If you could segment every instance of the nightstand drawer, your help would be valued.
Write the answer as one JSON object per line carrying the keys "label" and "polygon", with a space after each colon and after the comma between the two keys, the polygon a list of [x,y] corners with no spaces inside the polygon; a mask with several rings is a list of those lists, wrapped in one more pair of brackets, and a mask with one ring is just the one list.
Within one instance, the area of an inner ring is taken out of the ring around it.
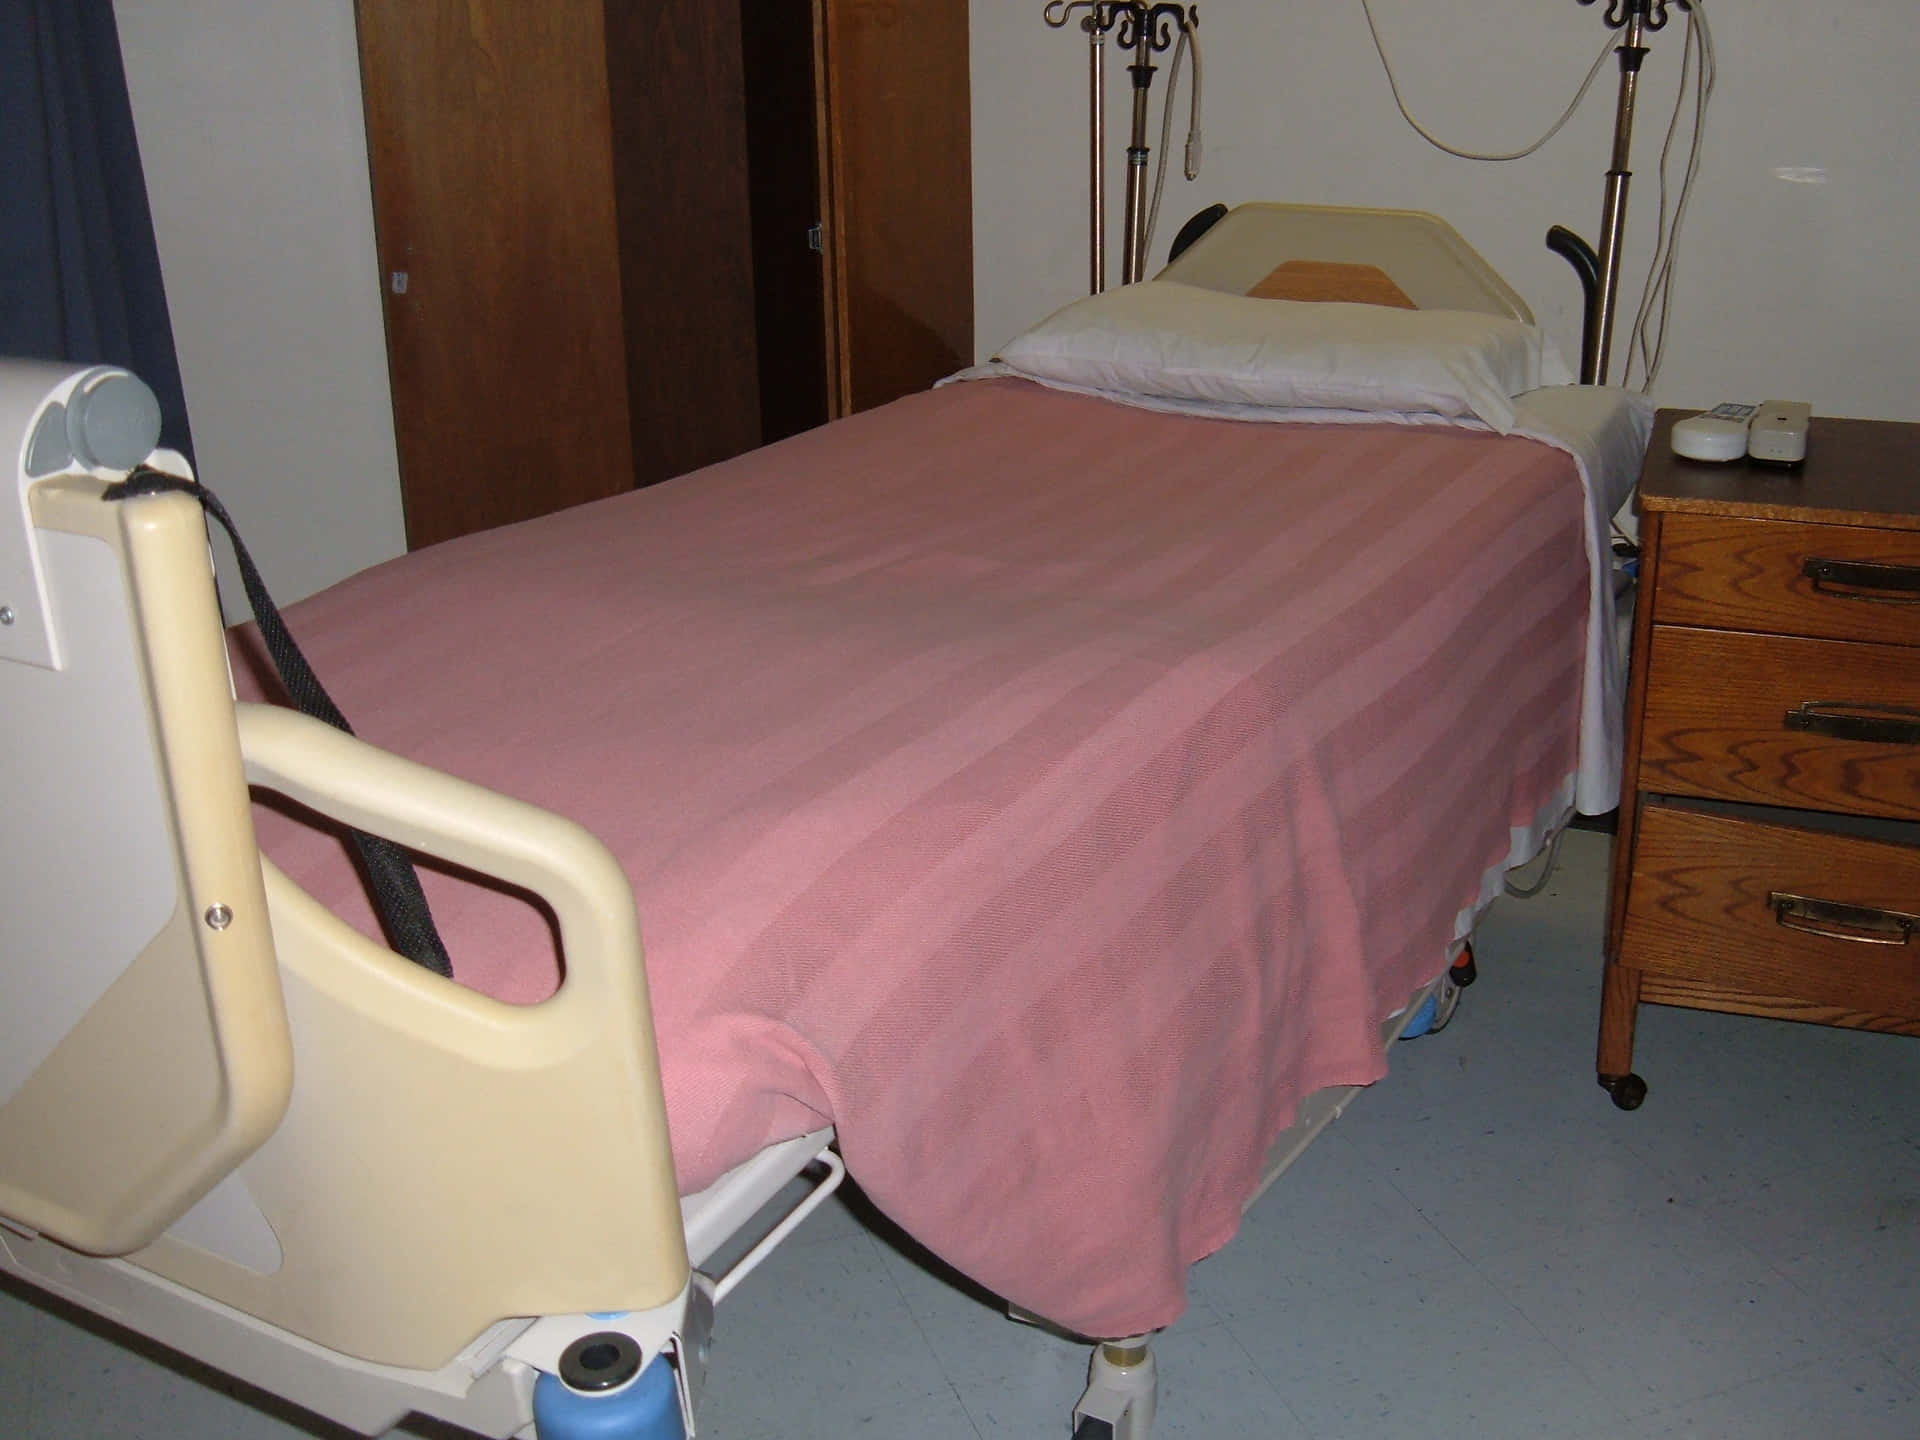
{"label": "nightstand drawer", "polygon": [[1665,622],[1794,635],[1920,645],[1920,532],[1675,513],[1665,518],[1656,583],[1656,613]]}
{"label": "nightstand drawer", "polygon": [[1920,649],[1655,625],[1651,631],[1638,789],[1737,801],[1920,819]]}
{"label": "nightstand drawer", "polygon": [[1622,963],[1659,975],[1886,1016],[1920,1017],[1920,848],[1651,804],[1641,811],[1641,830],[1635,845],[1630,896],[1620,953]]}

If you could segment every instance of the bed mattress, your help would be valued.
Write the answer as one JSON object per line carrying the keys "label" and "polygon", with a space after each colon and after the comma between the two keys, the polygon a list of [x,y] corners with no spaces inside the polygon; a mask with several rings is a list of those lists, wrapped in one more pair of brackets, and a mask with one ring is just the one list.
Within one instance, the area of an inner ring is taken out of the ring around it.
{"label": "bed mattress", "polygon": [[[1380,1078],[1379,1022],[1433,975],[1515,832],[1573,793],[1589,624],[1588,505],[1570,455],[1537,440],[1461,428],[1249,423],[1157,413],[1001,378],[937,388],[661,486],[433,547],[369,571],[288,610],[289,624],[356,730],[373,743],[581,820],[623,860],[639,905],[679,1181],[690,1193],[772,1141],[834,1124],[850,1172],[876,1204],[942,1259],[1009,1301],[1089,1336],[1141,1334],[1178,1317],[1188,1265],[1230,1239],[1270,1144],[1310,1091]],[[545,917],[516,897],[431,872],[424,880],[461,981],[511,1004],[537,1002],[561,975]],[[374,922],[338,840],[263,808],[262,846],[297,882],[369,934]],[[238,687],[255,694],[255,645],[236,640]]]}

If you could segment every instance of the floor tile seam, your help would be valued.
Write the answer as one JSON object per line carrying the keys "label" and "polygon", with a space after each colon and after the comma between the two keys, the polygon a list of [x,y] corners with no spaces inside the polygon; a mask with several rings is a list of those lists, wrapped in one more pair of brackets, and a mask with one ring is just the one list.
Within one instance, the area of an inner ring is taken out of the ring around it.
{"label": "floor tile seam", "polygon": [[1920,1395],[1920,1351],[1903,1352],[1888,1344],[1875,1342],[1869,1345],[1868,1353],[1885,1362],[1901,1380],[1909,1385]]}
{"label": "floor tile seam", "polygon": [[[1851,1338],[1860,1348],[1869,1349],[1877,1345],[1876,1337],[1848,1312],[1843,1304],[1836,1304],[1831,1296],[1809,1283],[1815,1276],[1803,1280],[1761,1256],[1761,1263],[1782,1283],[1813,1306],[1833,1327]],[[1752,1246],[1744,1246],[1750,1253],[1759,1254]],[[1823,1267],[1817,1274],[1827,1273]]]}
{"label": "floor tile seam", "polygon": [[[1727,1202],[1745,1193],[1750,1182],[1744,1177],[1714,1179],[1688,1175],[1684,1167],[1667,1158],[1676,1149],[1673,1137],[1628,1124],[1612,1137],[1652,1174],[1664,1179],[1669,1187],[1689,1205],[1701,1209]],[[1606,1105],[1605,1095],[1596,1085],[1596,1099]],[[1621,1116],[1631,1122],[1638,1116]]]}
{"label": "floor tile seam", "polygon": [[1469,1260],[1468,1264],[1475,1274],[1522,1323],[1523,1327],[1575,1374],[1581,1377],[1612,1413],[1615,1423],[1630,1423],[1635,1418],[1615,1400],[1603,1378],[1594,1374],[1554,1338],[1540,1321],[1520,1304],[1517,1299],[1477,1262]]}
{"label": "floor tile seam", "polygon": [[[1651,1411],[1623,1405],[1613,1399],[1607,1376],[1594,1371],[1548,1337],[1548,1344],[1601,1395],[1619,1411],[1623,1421],[1636,1425],[1656,1422],[1674,1412],[1788,1375],[1820,1367],[1831,1367],[1858,1350],[1836,1350],[1814,1355],[1797,1363],[1748,1375],[1715,1389],[1687,1395],[1661,1403]],[[1852,1331],[1855,1341],[1864,1343],[1864,1338]],[[1821,1311],[1830,1313],[1822,1303]]]}
{"label": "floor tile seam", "polygon": [[[1693,1267],[1707,1278],[1712,1278],[1731,1263],[1732,1273],[1747,1274],[1763,1271],[1776,1282],[1785,1284],[1817,1301],[1819,1297],[1794,1284],[1793,1277],[1744,1236],[1714,1216],[1710,1207],[1677,1198],[1674,1202],[1675,1212],[1701,1227],[1722,1250],[1729,1253],[1712,1267],[1697,1265]],[[1585,1238],[1591,1239],[1595,1231],[1614,1231],[1631,1240],[1643,1233],[1645,1216],[1622,1214],[1611,1219],[1579,1227]],[[1471,1261],[1477,1267],[1498,1261],[1519,1251],[1536,1248],[1544,1242],[1537,1240]],[[1488,1275],[1488,1280],[1507,1295],[1507,1288]]]}
{"label": "floor tile seam", "polygon": [[1399,1284],[1408,1278],[1437,1274],[1449,1268],[1463,1267],[1477,1269],[1472,1260],[1453,1249],[1450,1242],[1446,1242],[1452,1252],[1418,1268],[1397,1268],[1389,1275],[1338,1284],[1303,1273],[1290,1273],[1270,1277],[1285,1284],[1275,1288],[1270,1298],[1222,1310],[1220,1297],[1208,1296],[1206,1301],[1217,1317],[1215,1322],[1231,1326],[1273,1318],[1297,1308],[1303,1301],[1312,1304],[1333,1301],[1345,1302],[1371,1291]]}
{"label": "floor tile seam", "polygon": [[[1395,1178],[1392,1169],[1376,1166],[1376,1172],[1389,1188],[1456,1260],[1471,1266],[1476,1264],[1467,1253],[1449,1237]],[[1437,1262],[1425,1270],[1439,1269],[1441,1265]]]}
{"label": "floor tile seam", "polygon": [[[1688,1192],[1688,1202],[1700,1208],[1723,1206],[1748,1199],[1754,1193],[1752,1177],[1739,1176],[1687,1179],[1669,1166],[1667,1172],[1677,1187]],[[1832,1167],[1829,1161],[1813,1159],[1768,1173],[1767,1180],[1777,1182],[1818,1175]],[[1898,1158],[1907,1145],[1898,1137],[1891,1135],[1872,1147],[1874,1151],[1888,1153]],[[1640,1147],[1630,1140],[1625,1142],[1640,1155]]]}
{"label": "floor tile seam", "polygon": [[967,1403],[967,1397],[960,1386],[949,1377],[947,1387],[968,1427],[977,1440],[987,1440],[986,1434]]}
{"label": "floor tile seam", "polygon": [[[962,1385],[971,1382],[972,1377],[957,1377],[949,1366],[945,1351],[928,1332],[926,1324],[896,1272],[895,1261],[911,1264],[916,1262],[868,1232],[876,1247],[894,1251],[893,1259],[885,1254],[879,1254],[880,1267],[927,1353],[931,1356],[943,1381],[959,1401],[971,1427],[980,1434],[979,1425],[966,1405]],[[1014,1318],[1004,1303],[996,1298],[995,1306],[980,1306],[985,1313],[979,1318],[981,1324],[996,1322],[1008,1325],[1020,1325],[1024,1323]]]}
{"label": "floor tile seam", "polygon": [[[1694,1266],[1696,1277],[1711,1280],[1747,1278],[1755,1275],[1804,1299],[1857,1335],[1862,1343],[1868,1343],[1870,1337],[1859,1335],[1852,1323],[1819,1292],[1800,1282],[1790,1273],[1771,1261],[1763,1252],[1739,1235],[1726,1230],[1709,1216],[1702,1216],[1711,1236],[1730,1253],[1718,1257],[1711,1268]],[[1482,1270],[1483,1278],[1506,1299],[1517,1305],[1509,1286]],[[1625,1228],[1630,1221],[1614,1222],[1613,1228]],[[1479,1271],[1481,1262],[1471,1262]],[[1520,1288],[1517,1280],[1512,1288]],[[1490,1261],[1501,1258],[1493,1255]]]}
{"label": "floor tile seam", "polygon": [[1639,1416],[1632,1417],[1633,1423],[1660,1425],[1679,1422],[1688,1411],[1697,1407],[1737,1397],[1741,1391],[1755,1390],[1799,1375],[1834,1369],[1849,1358],[1883,1359],[1887,1357],[1865,1350],[1856,1356],[1840,1355],[1815,1358],[1758,1376],[1738,1381],[1722,1388],[1687,1398]]}
{"label": "floor tile seam", "polygon": [[[1604,1428],[1593,1433],[1611,1435],[1622,1425],[1635,1423],[1635,1417],[1612,1402],[1605,1387],[1550,1344],[1548,1349],[1583,1380],[1606,1412],[1596,1422]],[[1489,1379],[1490,1393],[1498,1395],[1521,1391],[1527,1383],[1526,1378],[1503,1371],[1496,1365],[1490,1365],[1485,1372]],[[1289,1387],[1282,1378],[1271,1373],[1256,1358],[1253,1362],[1257,1374],[1285,1404]],[[1317,1428],[1289,1404],[1288,1411],[1298,1420],[1303,1431],[1315,1440],[1347,1440],[1345,1435],[1335,1436]],[[1318,1372],[1301,1379],[1298,1389],[1316,1393],[1323,1391],[1329,1383],[1329,1372]],[[1579,1440],[1586,1430],[1541,1432],[1536,1440]],[[1502,1353],[1493,1341],[1476,1352],[1496,1359]],[[1458,1364],[1448,1364],[1449,1373],[1458,1373]]]}
{"label": "floor tile seam", "polygon": [[1251,1372],[1274,1398],[1293,1423],[1296,1429],[1308,1440],[1321,1440],[1320,1434],[1289,1401],[1286,1387],[1269,1372],[1230,1321],[1222,1320],[1219,1324],[1226,1337],[1245,1359]]}
{"label": "floor tile seam", "polygon": [[[1613,1423],[1640,1425],[1660,1412],[1632,1409],[1616,1399],[1606,1374],[1597,1372],[1561,1343],[1495,1278],[1480,1271],[1476,1264],[1476,1271],[1488,1285],[1524,1321],[1527,1328],[1555,1355],[1587,1384],[1615,1414]],[[1675,1403],[1682,1406],[1695,1403],[1700,1397],[1690,1397]],[[1752,1381],[1740,1381],[1731,1389]]]}
{"label": "floor tile seam", "polygon": [[[1512,1329],[1523,1338],[1529,1334],[1550,1354],[1572,1367],[1604,1400],[1607,1391],[1592,1376],[1546,1334],[1538,1324],[1470,1261],[1463,1261],[1464,1268],[1474,1275],[1509,1318],[1521,1322]],[[1224,1317],[1223,1321],[1237,1346],[1252,1359],[1258,1373],[1275,1392],[1284,1394],[1290,1380],[1258,1359],[1237,1328],[1237,1324],[1262,1318],[1249,1314],[1238,1317]],[[1331,1369],[1323,1367],[1292,1376],[1292,1382],[1307,1386],[1323,1384]],[[1500,1340],[1491,1340],[1469,1349],[1472,1354],[1494,1355]],[[1369,1281],[1362,1289],[1390,1285],[1394,1281]],[[1406,1272],[1401,1272],[1395,1279],[1405,1278]],[[1514,1337],[1507,1335],[1500,1339],[1509,1341]],[[1622,1412],[1617,1418],[1629,1418]]]}

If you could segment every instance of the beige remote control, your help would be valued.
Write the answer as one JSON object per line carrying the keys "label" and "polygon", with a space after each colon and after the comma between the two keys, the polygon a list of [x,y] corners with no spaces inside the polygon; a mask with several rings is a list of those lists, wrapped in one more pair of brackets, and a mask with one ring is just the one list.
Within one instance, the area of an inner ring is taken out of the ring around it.
{"label": "beige remote control", "polygon": [[1810,406],[1804,402],[1773,400],[1762,403],[1748,424],[1747,454],[1754,459],[1776,463],[1791,464],[1803,460],[1807,450],[1807,438],[1811,415]]}

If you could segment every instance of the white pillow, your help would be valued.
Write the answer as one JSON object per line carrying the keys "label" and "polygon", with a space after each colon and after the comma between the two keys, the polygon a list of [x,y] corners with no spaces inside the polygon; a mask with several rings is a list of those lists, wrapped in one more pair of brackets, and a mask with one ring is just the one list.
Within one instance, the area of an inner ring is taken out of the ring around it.
{"label": "white pillow", "polygon": [[998,359],[1034,379],[1139,395],[1266,406],[1472,415],[1503,434],[1515,424],[1511,397],[1539,387],[1572,383],[1574,377],[1540,328],[1510,318],[1468,311],[1418,310],[1342,302],[1307,302],[1254,298],[1165,281],[1149,281],[1123,286],[1069,305],[1005,346]]}

